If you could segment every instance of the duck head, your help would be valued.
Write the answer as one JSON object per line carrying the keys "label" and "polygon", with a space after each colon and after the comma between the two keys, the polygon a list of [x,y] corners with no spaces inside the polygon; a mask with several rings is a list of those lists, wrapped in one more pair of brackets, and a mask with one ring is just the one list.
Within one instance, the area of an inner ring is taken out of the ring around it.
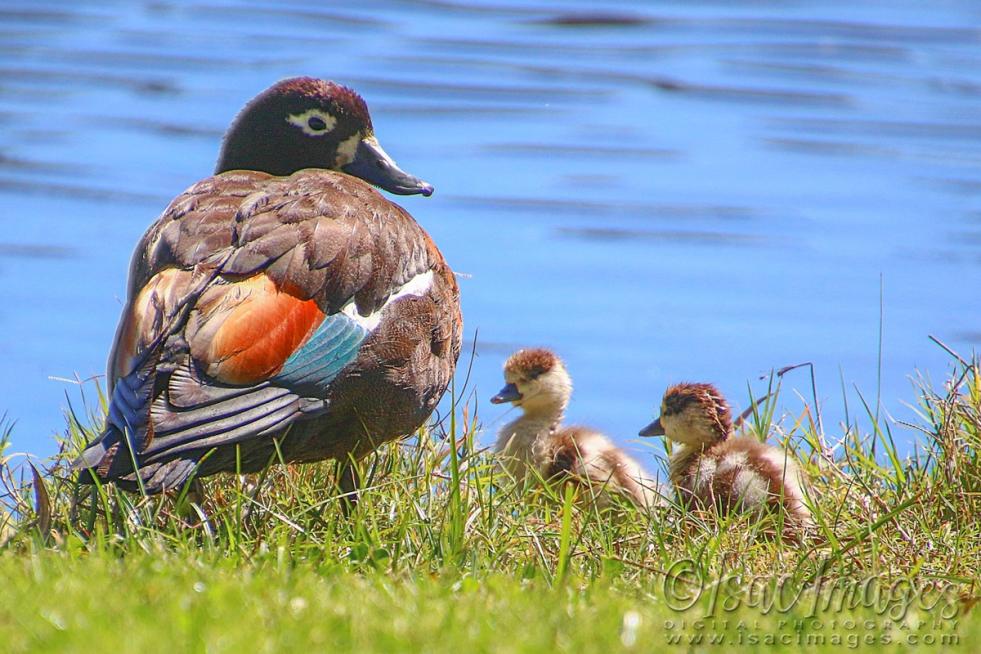
{"label": "duck head", "polygon": [[376,140],[366,102],[353,90],[333,82],[307,77],[298,77],[280,81],[250,101],[240,112],[226,134],[215,173],[238,169],[261,171],[281,177],[306,168],[335,169],[358,177],[389,192],[402,195],[421,194],[428,197],[434,190],[431,185],[401,170]]}
{"label": "duck head", "polygon": [[572,381],[560,358],[548,349],[535,348],[518,350],[506,362],[504,368],[505,386],[490,401],[496,404],[511,403],[522,408],[526,415],[542,415],[555,416],[563,413],[568,403],[572,390]]}
{"label": "duck head", "polygon": [[663,397],[660,417],[640,431],[639,435],[645,437],[663,435],[676,442],[691,446],[704,446],[727,439],[732,431],[732,423],[730,407],[718,389],[711,384],[701,383],[681,383],[668,388]]}

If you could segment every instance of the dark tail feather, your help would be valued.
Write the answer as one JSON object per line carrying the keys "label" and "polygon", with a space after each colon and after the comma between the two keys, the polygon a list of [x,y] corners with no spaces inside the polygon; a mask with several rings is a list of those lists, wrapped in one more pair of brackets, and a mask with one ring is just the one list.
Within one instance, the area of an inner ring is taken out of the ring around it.
{"label": "dark tail feather", "polygon": [[[79,457],[74,460],[72,464],[72,470],[86,472],[99,466],[108,451],[107,442],[111,437],[107,434],[103,434],[97,439],[87,445]],[[83,483],[92,483],[90,479],[89,481]]]}
{"label": "dark tail feather", "polygon": [[[82,453],[73,463],[73,470],[83,470],[79,480],[83,483],[93,483],[93,476],[103,481],[109,481],[133,471],[133,456],[130,450],[130,444],[138,451],[146,435],[146,411],[155,381],[149,360],[141,368],[126,376],[117,380],[111,395],[106,423],[100,435],[86,446]],[[124,436],[129,435],[128,441]]]}
{"label": "dark tail feather", "polygon": [[[126,489],[137,490],[141,482],[148,494],[178,488],[194,474],[199,463],[213,450],[275,435],[297,420],[319,414],[327,409],[323,400],[301,397],[283,388],[264,383],[251,387],[224,387],[202,379],[189,361],[170,374],[166,389],[154,389],[154,379],[135,373],[117,380],[113,393],[106,427],[102,434],[85,449],[72,467],[83,471],[79,481],[90,483],[95,479],[114,482]],[[204,464],[209,468],[202,473],[214,472],[215,466]],[[139,469],[134,472],[134,459]]]}

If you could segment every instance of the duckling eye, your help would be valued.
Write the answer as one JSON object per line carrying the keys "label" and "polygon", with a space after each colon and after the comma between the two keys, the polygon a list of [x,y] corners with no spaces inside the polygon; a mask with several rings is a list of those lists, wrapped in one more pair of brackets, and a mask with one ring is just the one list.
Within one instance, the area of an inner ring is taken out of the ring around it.
{"label": "duckling eye", "polygon": [[317,116],[313,116],[308,119],[307,124],[309,128],[315,131],[321,131],[326,130],[327,126],[326,122],[321,118]]}

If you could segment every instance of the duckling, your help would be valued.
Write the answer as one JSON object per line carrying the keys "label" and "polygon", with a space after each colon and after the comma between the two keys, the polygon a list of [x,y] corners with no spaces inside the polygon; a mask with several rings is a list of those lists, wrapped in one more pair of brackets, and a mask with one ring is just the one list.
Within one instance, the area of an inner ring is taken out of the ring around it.
{"label": "duckling", "polygon": [[658,492],[658,484],[641,466],[602,434],[587,427],[561,425],[572,391],[572,381],[561,359],[548,349],[520,349],[506,361],[504,368],[505,386],[490,401],[496,404],[510,403],[521,408],[524,414],[503,427],[499,434],[495,449],[507,471],[518,480],[564,478],[588,485],[595,502],[601,508],[609,506],[613,495],[621,495],[639,507],[649,508],[665,502]]}
{"label": "duckling", "polygon": [[663,435],[681,446],[670,458],[669,475],[684,505],[715,505],[725,512],[742,508],[746,510],[760,510],[768,506],[785,510],[793,526],[805,527],[811,524],[811,514],[804,502],[804,477],[797,464],[788,453],[745,436],[734,437],[730,406],[716,387],[705,383],[680,383],[668,388],[662,401],[660,417],[639,432],[644,437]]}

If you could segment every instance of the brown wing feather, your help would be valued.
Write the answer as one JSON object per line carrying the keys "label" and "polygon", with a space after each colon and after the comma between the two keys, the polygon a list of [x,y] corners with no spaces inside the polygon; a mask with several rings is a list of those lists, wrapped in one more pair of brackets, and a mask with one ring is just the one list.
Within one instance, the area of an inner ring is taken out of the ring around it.
{"label": "brown wing feather", "polygon": [[[284,179],[257,172],[231,171],[199,182],[175,199],[143,237],[132,260],[127,303],[110,360],[110,412],[105,431],[78,457],[77,468],[94,470],[101,478],[134,481],[130,454],[119,444],[128,438],[146,466],[139,473],[150,493],[182,483],[200,462],[199,475],[238,469],[237,451],[223,446],[243,443],[243,469],[256,470],[268,461],[272,446],[265,436],[289,430],[290,437],[281,443],[285,460],[300,461],[365,454],[374,444],[411,432],[431,413],[447,385],[459,354],[462,332],[457,281],[433,242],[406,212],[357,179],[324,170],[304,170]],[[292,343],[305,339],[314,322],[353,301],[363,316],[380,308],[395,290],[426,270],[434,273],[432,289],[423,297],[408,296],[391,305],[386,318],[366,340],[351,366],[357,373],[339,376],[324,398],[284,394],[262,378],[278,367]],[[245,318],[223,339],[212,333],[217,349],[211,353],[204,323],[219,325],[236,309],[225,292],[248,279],[268,281],[277,293],[261,293],[256,306],[288,317],[286,327],[264,346],[260,357],[234,362],[227,377],[221,366],[235,358],[254,334]],[[316,415],[323,417],[315,426],[293,429],[295,420]],[[205,446],[216,450],[199,462]]]}
{"label": "brown wing feather", "polygon": [[326,315],[337,311],[353,299],[361,315],[367,315],[383,305],[392,292],[420,273],[433,269],[448,278],[456,295],[456,282],[432,241],[406,212],[359,179],[327,170],[305,170],[284,178],[253,171],[234,171],[217,175],[197,183],[175,199],[139,242],[131,264],[129,298],[108,368],[111,381],[122,370],[134,347],[134,332],[142,327],[127,318],[146,302],[147,291],[165,270],[195,271],[197,277],[211,273],[220,284],[262,273],[279,289],[303,300],[313,299]]}
{"label": "brown wing feather", "polygon": [[110,389],[114,384],[115,379],[130,373],[139,363],[140,358],[160,339],[168,324],[176,317],[182,298],[186,297],[193,284],[193,272],[168,268],[153,277],[128,304],[123,313],[109,360]]}

